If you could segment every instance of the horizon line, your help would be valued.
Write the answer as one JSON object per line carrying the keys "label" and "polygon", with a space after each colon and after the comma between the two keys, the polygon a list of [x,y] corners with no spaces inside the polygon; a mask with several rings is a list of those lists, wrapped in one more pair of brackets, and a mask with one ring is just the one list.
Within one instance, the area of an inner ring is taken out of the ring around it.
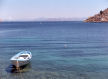
{"label": "horizon line", "polygon": [[83,21],[78,21],[72,20],[74,21],[0,21],[0,23],[7,22],[85,22],[82,20]]}

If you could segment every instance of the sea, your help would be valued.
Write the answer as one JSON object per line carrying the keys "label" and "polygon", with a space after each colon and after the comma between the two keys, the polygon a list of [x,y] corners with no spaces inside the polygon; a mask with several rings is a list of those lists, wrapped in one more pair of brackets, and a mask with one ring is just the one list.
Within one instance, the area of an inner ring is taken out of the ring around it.
{"label": "sea", "polygon": [[[81,21],[58,21],[54,22],[55,21],[51,22],[1,22],[0,25],[0,79],[108,79],[108,23],[85,23]],[[22,51],[28,51],[32,52],[32,58],[30,62],[27,66],[23,67],[20,72],[16,72],[15,70],[12,70],[10,58],[16,54]]]}

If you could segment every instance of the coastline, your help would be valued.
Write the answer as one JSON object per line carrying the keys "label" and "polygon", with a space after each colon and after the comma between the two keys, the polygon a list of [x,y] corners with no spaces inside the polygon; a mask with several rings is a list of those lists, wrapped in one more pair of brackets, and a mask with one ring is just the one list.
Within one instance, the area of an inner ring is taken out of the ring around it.
{"label": "coastline", "polygon": [[96,15],[90,17],[83,21],[86,22],[91,22],[92,23],[93,22],[98,23],[103,22],[104,23],[108,23],[108,8],[106,9],[102,11],[102,9],[98,14],[94,14]]}

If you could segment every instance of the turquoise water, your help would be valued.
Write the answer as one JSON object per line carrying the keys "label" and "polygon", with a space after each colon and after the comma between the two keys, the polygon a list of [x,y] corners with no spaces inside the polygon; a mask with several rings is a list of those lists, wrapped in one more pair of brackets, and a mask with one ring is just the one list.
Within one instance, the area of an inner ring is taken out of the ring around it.
{"label": "turquoise water", "polygon": [[[103,79],[101,78],[106,79],[108,78],[108,28],[108,23],[93,23],[73,22],[13,22],[15,23],[9,22],[3,22],[5,23],[0,23],[0,79],[50,79]],[[28,50],[32,52],[33,56],[32,61],[31,59],[30,67],[24,68],[21,73],[11,73],[7,71],[7,69],[11,63],[9,59],[14,55],[19,52],[24,50]]]}

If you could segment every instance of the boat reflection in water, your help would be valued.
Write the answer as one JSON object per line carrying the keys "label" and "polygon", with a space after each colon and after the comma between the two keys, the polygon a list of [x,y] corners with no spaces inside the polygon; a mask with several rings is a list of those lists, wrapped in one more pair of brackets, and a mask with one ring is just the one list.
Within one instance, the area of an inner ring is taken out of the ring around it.
{"label": "boat reflection in water", "polygon": [[13,65],[12,64],[7,67],[6,70],[8,73],[21,73],[28,72],[31,68],[31,63],[25,65],[18,67],[20,68],[17,68]]}

